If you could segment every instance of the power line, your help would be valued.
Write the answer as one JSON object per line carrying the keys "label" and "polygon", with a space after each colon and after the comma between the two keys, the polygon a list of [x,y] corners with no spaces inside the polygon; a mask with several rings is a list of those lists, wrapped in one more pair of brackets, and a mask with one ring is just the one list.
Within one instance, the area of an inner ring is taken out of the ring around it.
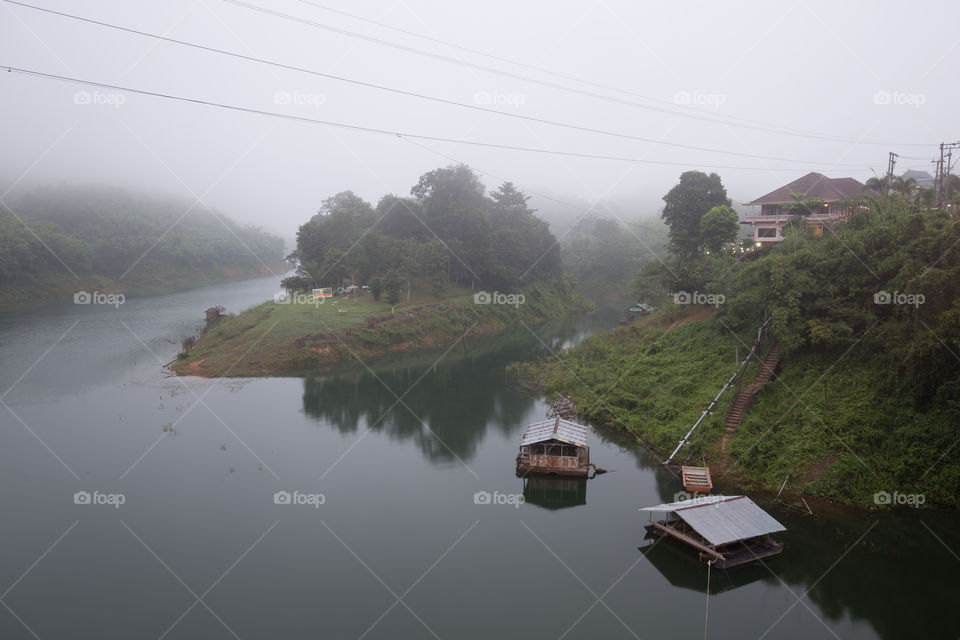
{"label": "power line", "polygon": [[[702,113],[702,111],[691,106],[679,104],[606,84],[540,67],[468,47],[382,22],[316,3],[309,0],[296,0],[299,2],[319,9],[383,28],[476,55],[568,80],[670,106],[676,108],[685,109],[695,112]],[[717,114],[721,117],[771,128],[778,128],[802,134],[819,134],[802,130],[729,115]]]}
{"label": "power line", "polygon": [[703,115],[697,109],[695,113],[683,113],[601,94],[473,63],[463,60],[354,32],[237,0],[223,0],[224,2],[284,19],[411,53],[512,78],[523,81],[637,108],[729,126],[745,128],[769,133],[853,144],[911,147],[929,146],[922,143],[903,143],[862,140],[855,138],[828,135],[787,128],[776,125],[757,126],[744,123],[754,121],[726,116],[741,121],[740,123],[726,121]]}
{"label": "power line", "polygon": [[[738,152],[665,141],[614,131],[589,127],[516,113],[501,111],[479,105],[465,103],[386,86],[282,63],[164,36],[33,5],[15,0],[4,0],[11,4],[103,27],[239,59],[374,89],[472,110],[589,133],[652,144],[753,159],[796,163],[808,166],[818,163],[807,160]],[[855,164],[838,164],[834,167],[863,167]]]}
{"label": "power line", "polygon": [[45,79],[55,80],[189,103],[225,109],[234,111],[356,131],[386,135],[401,138],[426,140],[497,149],[529,152],[533,153],[658,165],[737,170],[766,171],[810,171],[809,168],[750,167],[691,163],[647,159],[576,152],[501,144],[397,131],[346,123],[316,119],[193,98],[82,79],[4,65],[0,66],[8,71]]}

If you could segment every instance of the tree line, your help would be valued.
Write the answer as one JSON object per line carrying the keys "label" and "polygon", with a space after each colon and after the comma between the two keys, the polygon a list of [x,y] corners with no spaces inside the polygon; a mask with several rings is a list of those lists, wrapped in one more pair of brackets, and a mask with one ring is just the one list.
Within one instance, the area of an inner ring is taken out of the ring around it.
{"label": "tree line", "polygon": [[407,197],[387,193],[374,206],[348,190],[326,199],[317,214],[298,229],[296,250],[288,257],[297,265],[297,275],[284,280],[284,287],[300,290],[345,283],[368,284],[377,298],[383,292],[396,303],[399,288],[414,281],[429,282],[435,295],[442,295],[452,284],[474,288],[510,289],[532,281],[561,278],[560,249],[548,226],[528,205],[529,198],[508,181],[487,195],[477,175],[465,165],[435,169],[421,176]]}
{"label": "tree line", "polygon": [[0,206],[0,284],[28,284],[40,277],[68,273],[67,267],[78,275],[91,274],[117,278],[133,267],[130,274],[134,280],[158,273],[224,268],[241,273],[249,273],[260,269],[263,263],[274,268],[284,260],[283,240],[254,227],[242,227],[223,215],[197,206],[184,216],[192,203],[178,200],[134,195],[119,189],[90,186],[59,185],[34,188],[14,200],[10,209]]}

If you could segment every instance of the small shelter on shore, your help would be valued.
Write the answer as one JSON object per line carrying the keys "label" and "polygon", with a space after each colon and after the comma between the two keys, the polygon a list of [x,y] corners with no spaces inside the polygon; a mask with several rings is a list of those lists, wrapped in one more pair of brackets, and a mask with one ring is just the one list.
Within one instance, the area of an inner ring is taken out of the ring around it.
{"label": "small shelter on shore", "polygon": [[[768,534],[786,530],[784,526],[745,496],[708,496],[639,509],[651,513],[650,521],[645,527],[649,532],[660,535],[667,535],[699,551],[699,557],[710,562],[715,567],[725,569],[777,554],[782,551],[783,545],[771,539]],[[664,520],[652,520],[655,512],[668,514]]]}
{"label": "small shelter on shore", "polygon": [[651,305],[644,303],[635,303],[624,310],[624,315],[622,323],[626,323],[640,317],[648,315],[654,311],[654,309]]}
{"label": "small shelter on shore", "polygon": [[516,459],[516,473],[521,476],[532,474],[586,477],[591,467],[587,442],[588,427],[565,419],[557,416],[529,425],[523,436],[519,452]]}
{"label": "small shelter on shore", "polygon": [[208,308],[205,312],[205,316],[206,320],[212,320],[217,318],[226,316],[227,312],[225,307],[221,305],[216,305],[213,307]]}

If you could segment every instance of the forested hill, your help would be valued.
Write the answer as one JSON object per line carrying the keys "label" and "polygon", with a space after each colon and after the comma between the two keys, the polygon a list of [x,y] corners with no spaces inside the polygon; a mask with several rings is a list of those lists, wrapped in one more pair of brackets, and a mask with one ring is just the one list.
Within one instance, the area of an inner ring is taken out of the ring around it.
{"label": "forested hill", "polygon": [[100,286],[130,293],[159,292],[284,270],[282,240],[259,229],[239,226],[221,213],[210,211],[201,204],[191,207],[191,201],[137,195],[118,189],[95,186],[56,185],[35,188],[9,201],[10,209],[0,206],[0,305],[57,299],[65,292],[84,287]]}
{"label": "forested hill", "polygon": [[509,291],[538,280],[560,280],[562,273],[559,247],[547,224],[527,206],[527,197],[508,182],[486,196],[484,186],[468,167],[461,165],[438,169],[424,174],[411,189],[411,198],[385,194],[374,207],[348,190],[326,199],[319,213],[299,228],[295,258],[299,266],[298,277],[287,282],[293,288],[327,286],[349,280],[360,283],[428,281],[436,296],[443,296],[450,285],[505,291]]}

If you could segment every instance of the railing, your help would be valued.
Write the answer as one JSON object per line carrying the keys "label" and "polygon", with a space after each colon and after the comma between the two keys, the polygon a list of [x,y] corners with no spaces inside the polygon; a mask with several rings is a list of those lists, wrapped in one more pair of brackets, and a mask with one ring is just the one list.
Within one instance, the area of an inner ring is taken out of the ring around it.
{"label": "railing", "polygon": [[702,413],[700,417],[683,438],[675,449],[664,462],[665,465],[670,465],[677,454],[684,445],[689,441],[690,437],[696,429],[715,406],[724,392],[741,376],[743,371],[751,359],[756,356],[759,349],[759,344],[763,336],[763,331],[771,319],[769,316],[758,329],[757,339],[756,343],[738,369],[728,380],[721,390]]}
{"label": "railing", "polygon": [[[762,215],[747,215],[743,218],[745,222],[786,222],[797,216],[784,214]],[[840,211],[823,214],[812,214],[805,216],[800,216],[805,220],[818,222],[841,219],[848,217],[848,213]]]}

